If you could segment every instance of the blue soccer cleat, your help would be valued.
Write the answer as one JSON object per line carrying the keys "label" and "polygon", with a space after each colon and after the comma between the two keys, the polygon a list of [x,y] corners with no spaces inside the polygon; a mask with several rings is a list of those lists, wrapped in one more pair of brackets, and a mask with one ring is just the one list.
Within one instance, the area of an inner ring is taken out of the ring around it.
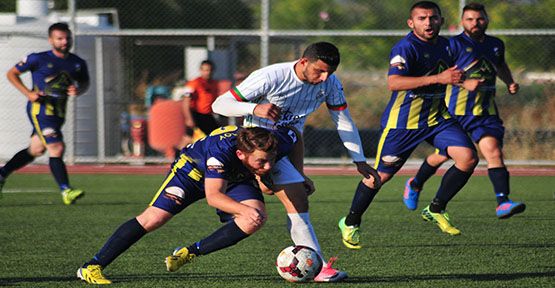
{"label": "blue soccer cleat", "polygon": [[496,214],[499,219],[504,219],[509,218],[514,215],[520,213],[521,213],[525,210],[526,206],[524,203],[520,202],[514,202],[510,200],[509,200],[500,204],[496,209]]}
{"label": "blue soccer cleat", "polygon": [[421,191],[418,191],[412,188],[410,184],[414,179],[414,177],[410,177],[406,182],[403,197],[403,201],[406,207],[410,210],[416,210],[418,205],[418,201],[420,194]]}

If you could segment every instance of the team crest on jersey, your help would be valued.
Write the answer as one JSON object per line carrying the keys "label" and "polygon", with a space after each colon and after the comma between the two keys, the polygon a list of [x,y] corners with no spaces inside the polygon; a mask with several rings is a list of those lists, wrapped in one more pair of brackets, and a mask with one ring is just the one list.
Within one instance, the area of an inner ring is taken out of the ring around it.
{"label": "team crest on jersey", "polygon": [[470,53],[474,50],[473,49],[472,47],[468,47],[464,50],[468,53]]}
{"label": "team crest on jersey", "polygon": [[386,155],[381,158],[381,159],[384,165],[390,167],[394,167],[399,165],[400,163],[401,158],[397,156],[391,155]]}
{"label": "team crest on jersey", "polygon": [[395,68],[399,69],[397,70],[402,70],[406,68],[406,60],[400,55],[395,55],[390,61],[390,67]]}
{"label": "team crest on jersey", "polygon": [[49,68],[53,68],[53,64],[51,63],[47,63],[47,67]]}
{"label": "team crest on jersey", "polygon": [[163,197],[171,200],[175,202],[176,204],[181,205],[183,200],[185,196],[185,192],[182,188],[175,186],[170,186],[170,187],[165,188]]}
{"label": "team crest on jersey", "polygon": [[321,89],[320,89],[316,96],[317,98],[321,98],[325,96],[325,90]]}
{"label": "team crest on jersey", "polygon": [[493,49],[494,53],[498,58],[500,55],[499,47],[494,47]]}
{"label": "team crest on jersey", "polygon": [[464,72],[465,70],[465,76],[470,79],[485,79],[487,84],[491,84],[492,80],[494,84],[496,74],[496,70],[493,64],[485,58],[481,58],[472,62],[469,66],[465,67]]}
{"label": "team crest on jersey", "polygon": [[219,173],[223,173],[224,171],[224,164],[214,157],[210,157],[206,162],[206,166],[208,170],[216,171]]}
{"label": "team crest on jersey", "polygon": [[81,68],[81,66],[78,62],[76,65],[75,63],[75,70],[78,72],[80,72]]}

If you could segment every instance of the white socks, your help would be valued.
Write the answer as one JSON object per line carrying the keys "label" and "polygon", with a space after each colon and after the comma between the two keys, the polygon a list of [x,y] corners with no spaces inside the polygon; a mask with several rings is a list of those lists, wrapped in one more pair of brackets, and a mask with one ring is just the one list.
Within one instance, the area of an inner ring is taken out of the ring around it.
{"label": "white socks", "polygon": [[288,218],[288,229],[290,233],[291,238],[295,245],[301,245],[309,247],[315,250],[320,256],[324,260],[323,255],[312,225],[310,221],[310,217],[308,212],[303,213],[299,213],[287,214]]}

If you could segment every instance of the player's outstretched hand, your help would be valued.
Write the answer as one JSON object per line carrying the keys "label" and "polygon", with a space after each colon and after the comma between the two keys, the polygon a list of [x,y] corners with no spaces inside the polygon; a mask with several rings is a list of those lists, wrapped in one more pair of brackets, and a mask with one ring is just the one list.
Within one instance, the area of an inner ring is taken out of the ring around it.
{"label": "player's outstretched hand", "polygon": [[513,95],[517,93],[519,90],[519,85],[520,84],[512,82],[514,83],[512,83],[507,86],[509,93]]}
{"label": "player's outstretched hand", "polygon": [[266,103],[262,104],[258,104],[254,109],[253,114],[256,116],[264,118],[269,119],[275,122],[280,119],[281,110],[279,107],[271,103]]}
{"label": "player's outstretched hand", "polygon": [[377,171],[371,167],[365,162],[355,162],[358,171],[363,177],[368,179],[372,178],[374,183],[374,189],[380,189],[382,182],[381,184],[381,179]]}

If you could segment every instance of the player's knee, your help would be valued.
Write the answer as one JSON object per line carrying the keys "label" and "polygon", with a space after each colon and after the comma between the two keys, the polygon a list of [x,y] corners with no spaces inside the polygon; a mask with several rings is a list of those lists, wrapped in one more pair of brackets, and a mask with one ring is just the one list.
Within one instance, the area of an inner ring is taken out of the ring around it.
{"label": "player's knee", "polygon": [[168,212],[162,210],[158,208],[152,209],[154,207],[149,207],[141,214],[136,218],[143,228],[148,232],[150,232],[162,226],[166,223],[171,219],[173,215]]}
{"label": "player's knee", "polygon": [[460,169],[464,171],[473,171],[474,169],[477,165],[479,161],[479,159],[475,151],[472,151],[468,152],[456,163],[459,168]]}
{"label": "player's knee", "polygon": [[28,148],[28,153],[34,157],[38,157],[43,155],[46,150],[46,148],[42,146],[32,146]]}
{"label": "player's knee", "polygon": [[235,221],[238,227],[245,233],[250,235],[254,233],[260,229],[265,224],[266,220],[265,218],[258,221],[255,221],[251,219],[244,217],[236,217]]}

